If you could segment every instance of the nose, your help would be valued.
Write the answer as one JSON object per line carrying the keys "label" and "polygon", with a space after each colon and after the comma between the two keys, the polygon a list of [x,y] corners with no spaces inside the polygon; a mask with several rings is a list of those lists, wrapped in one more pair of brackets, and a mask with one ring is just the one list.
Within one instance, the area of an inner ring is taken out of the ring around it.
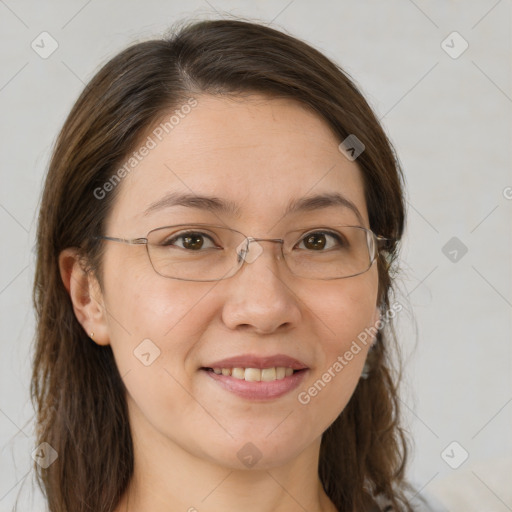
{"label": "nose", "polygon": [[[297,280],[287,268],[282,258],[281,245],[276,244],[282,239],[260,239],[250,238],[247,252],[243,253],[244,261],[242,266],[234,276],[224,282],[226,286],[226,295],[222,315],[224,324],[231,329],[251,330],[259,334],[270,333],[292,328],[300,322],[301,316],[300,303],[293,285]],[[274,242],[265,246],[262,242]]]}

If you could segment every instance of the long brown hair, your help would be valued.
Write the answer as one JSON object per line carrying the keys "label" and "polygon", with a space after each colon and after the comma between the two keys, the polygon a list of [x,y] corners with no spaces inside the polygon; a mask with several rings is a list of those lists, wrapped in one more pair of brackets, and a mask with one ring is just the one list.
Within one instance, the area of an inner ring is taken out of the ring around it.
{"label": "long brown hair", "polygon": [[[325,120],[341,142],[353,133],[366,147],[356,161],[362,172],[371,230],[391,240],[386,258],[378,256],[379,303],[384,314],[390,307],[393,277],[390,273],[404,225],[403,178],[396,155],[372,110],[354,84],[342,69],[306,43],[267,26],[238,19],[186,22],[173,36],[134,44],[111,59],[93,77],[73,107],[56,141],[43,193],[37,235],[37,265],[34,288],[37,327],[31,393],[36,412],[37,443],[48,442],[58,454],[58,459],[45,470],[35,463],[37,478],[51,512],[110,512],[116,507],[133,473],[133,449],[124,389],[110,346],[99,346],[90,340],[75,317],[70,300],[59,274],[58,257],[64,248],[78,247],[90,270],[97,273],[101,283],[101,247],[94,237],[102,234],[105,221],[117,194],[115,189],[99,199],[97,193],[162,116],[196,94],[234,94],[259,92],[269,96],[295,99]],[[387,328],[378,332],[376,344],[370,353],[371,370],[367,379],[361,379],[348,405],[323,435],[318,472],[326,493],[339,510],[371,510],[376,495],[382,495],[399,510],[412,510],[403,494],[406,442],[398,421],[397,377],[389,357],[390,332]]]}

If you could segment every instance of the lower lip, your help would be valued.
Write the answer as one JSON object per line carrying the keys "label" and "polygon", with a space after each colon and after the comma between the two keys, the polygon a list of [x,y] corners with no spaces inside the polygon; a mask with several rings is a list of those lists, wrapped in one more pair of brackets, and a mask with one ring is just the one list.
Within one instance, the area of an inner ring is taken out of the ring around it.
{"label": "lower lip", "polygon": [[268,400],[280,397],[298,387],[308,370],[304,369],[300,371],[295,372],[290,376],[280,379],[272,381],[259,381],[253,382],[228,376],[217,374],[212,371],[202,369],[206,374],[225,389],[243,398],[253,400]]}

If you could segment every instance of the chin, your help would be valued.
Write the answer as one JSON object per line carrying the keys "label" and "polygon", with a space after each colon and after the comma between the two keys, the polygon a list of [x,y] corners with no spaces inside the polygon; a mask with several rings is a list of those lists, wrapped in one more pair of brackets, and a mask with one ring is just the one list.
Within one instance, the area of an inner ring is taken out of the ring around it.
{"label": "chin", "polygon": [[231,470],[266,470],[283,466],[300,455],[304,447],[292,442],[288,436],[285,447],[277,438],[274,440],[266,439],[266,434],[262,434],[260,438],[256,436],[236,439],[231,442],[231,447],[225,449],[220,453],[210,453],[210,459],[219,465],[227,468]]}

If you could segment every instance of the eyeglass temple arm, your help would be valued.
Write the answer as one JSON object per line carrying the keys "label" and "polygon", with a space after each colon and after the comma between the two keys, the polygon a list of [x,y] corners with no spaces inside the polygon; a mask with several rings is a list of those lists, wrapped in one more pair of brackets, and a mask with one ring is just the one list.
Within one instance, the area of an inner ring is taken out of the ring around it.
{"label": "eyeglass temple arm", "polygon": [[393,251],[392,245],[397,241],[397,240],[393,238],[389,238],[378,235],[373,235],[375,236],[376,244],[376,248],[378,252],[383,252],[388,254],[389,256]]}
{"label": "eyeglass temple arm", "polygon": [[117,242],[121,243],[134,244],[147,244],[148,240],[146,238],[126,239],[113,237],[105,236],[95,236],[94,239],[101,240],[105,240]]}

